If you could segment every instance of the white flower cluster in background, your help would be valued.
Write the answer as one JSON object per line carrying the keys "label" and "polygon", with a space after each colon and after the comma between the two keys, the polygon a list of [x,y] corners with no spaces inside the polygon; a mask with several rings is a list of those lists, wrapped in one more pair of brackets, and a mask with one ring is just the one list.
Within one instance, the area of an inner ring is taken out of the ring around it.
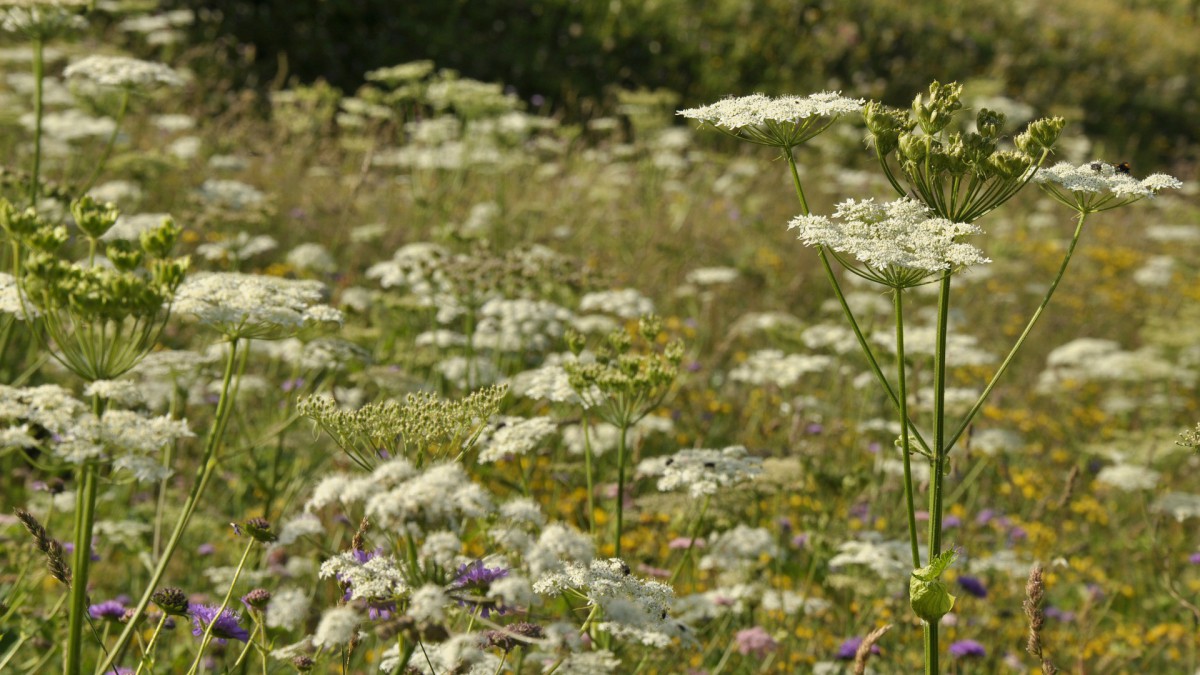
{"label": "white flower cluster in background", "polygon": [[568,563],[562,571],[545,575],[534,583],[534,592],[553,596],[567,590],[574,590],[586,595],[590,605],[599,607],[605,619],[598,626],[618,637],[629,637],[650,646],[665,647],[671,644],[672,638],[681,635],[680,625],[668,617],[674,594],[670,586],[656,581],[641,579],[633,575],[623,561],[612,558],[607,560],[594,560],[588,565]]}
{"label": "white flower cluster in background", "polygon": [[478,461],[485,463],[497,462],[510,457],[517,457],[531,453],[540,446],[543,442],[557,431],[557,426],[553,419],[546,417],[523,418],[517,417],[501,417],[484,430],[477,442],[477,446],[481,448]]}
{"label": "white flower cluster in background", "polygon": [[182,87],[185,80],[176,72],[164,64],[120,56],[91,55],[71,64],[63,72],[64,77],[71,79],[84,79],[101,86],[128,88],[150,88],[160,85],[171,87]]}
{"label": "white flower cluster in background", "polygon": [[720,450],[710,449],[685,449],[669,456],[646,459],[638,465],[637,475],[647,477],[658,477],[657,487],[661,491],[684,489],[694,498],[715,494],[720,490],[754,478],[762,472],[762,459],[749,455],[744,446],[732,446]]}
{"label": "white flower cluster in background", "polygon": [[805,375],[827,371],[835,362],[830,356],[818,355],[794,354],[788,355],[778,350],[762,350],[752,354],[742,363],[730,371],[729,376],[731,380],[757,386],[771,385],[780,388],[784,388],[797,384]]}
{"label": "white flower cluster in background", "polygon": [[485,302],[478,312],[479,321],[474,338],[474,344],[477,348],[509,352],[519,352],[525,350],[543,351],[561,336],[573,317],[572,312],[552,302],[541,300],[515,299],[494,299]]}
{"label": "white flower cluster in background", "polygon": [[611,314],[621,318],[632,319],[654,313],[654,302],[635,289],[628,288],[616,290],[611,290],[589,293],[581,298],[579,308],[581,312],[597,312]]}

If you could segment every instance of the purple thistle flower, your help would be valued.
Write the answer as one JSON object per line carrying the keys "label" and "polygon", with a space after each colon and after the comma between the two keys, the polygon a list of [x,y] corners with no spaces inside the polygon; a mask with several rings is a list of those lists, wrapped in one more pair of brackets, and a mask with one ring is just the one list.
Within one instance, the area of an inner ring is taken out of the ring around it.
{"label": "purple thistle flower", "polygon": [[958,578],[958,583],[961,588],[969,594],[978,598],[986,598],[989,593],[983,581],[976,577],[963,575]]}
{"label": "purple thistle flower", "polygon": [[1195,565],[1200,565],[1200,553],[1194,553],[1189,556],[1189,563]]}
{"label": "purple thistle flower", "polygon": [[[858,649],[863,641],[864,637],[856,636],[847,639],[840,645],[836,654],[836,658],[840,660],[854,660]],[[872,645],[871,650],[872,655],[881,653],[878,645]]]}
{"label": "purple thistle flower", "polygon": [[120,620],[126,609],[125,604],[119,600],[110,600],[89,606],[88,613],[94,619],[116,622]]}
{"label": "purple thistle flower", "polygon": [[982,644],[974,640],[966,639],[952,643],[949,648],[949,653],[953,656],[960,658],[973,657],[982,657],[986,656],[986,650]]}
{"label": "purple thistle flower", "polygon": [[235,639],[246,643],[250,636],[248,631],[240,626],[241,615],[227,608],[217,616],[217,607],[194,603],[189,605],[189,609],[193,622],[193,635],[197,637],[203,636],[209,624],[213,624],[211,633],[221,645],[228,639]]}

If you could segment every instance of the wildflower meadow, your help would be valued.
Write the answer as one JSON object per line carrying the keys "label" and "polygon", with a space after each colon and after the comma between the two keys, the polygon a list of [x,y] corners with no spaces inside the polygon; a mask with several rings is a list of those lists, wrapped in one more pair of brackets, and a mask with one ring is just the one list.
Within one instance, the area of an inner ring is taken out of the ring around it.
{"label": "wildflower meadow", "polygon": [[1200,673],[1200,397],[1200,202],[1186,153],[1118,157],[1077,90],[1061,105],[1024,102],[1021,89],[935,71],[898,101],[864,79],[768,94],[710,75],[723,89],[704,100],[665,89],[622,88],[560,108],[499,81],[474,79],[431,58],[368,69],[352,89],[300,77],[259,80],[220,43],[195,39],[221,12],[152,1],[0,0],[0,674],[390,673],[444,675],[1035,673]]}

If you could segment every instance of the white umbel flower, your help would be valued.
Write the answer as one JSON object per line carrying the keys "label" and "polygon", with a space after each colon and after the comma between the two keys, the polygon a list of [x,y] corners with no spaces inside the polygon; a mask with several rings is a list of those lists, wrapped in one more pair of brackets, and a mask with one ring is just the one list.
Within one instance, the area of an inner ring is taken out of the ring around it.
{"label": "white umbel flower", "polygon": [[325,322],[342,323],[341,312],[319,302],[322,298],[324,287],[320,282],[308,280],[292,280],[267,276],[236,273],[209,273],[191,276],[177,291],[174,308],[177,313],[190,314],[229,337],[256,339],[278,339],[292,335],[308,325]]}
{"label": "white umbel flower", "polygon": [[340,606],[328,609],[323,613],[313,638],[313,645],[319,648],[328,647],[332,648],[347,644],[354,637],[362,618],[352,606]]}
{"label": "white umbel flower", "polygon": [[750,456],[744,446],[732,446],[721,450],[709,449],[686,449],[666,457],[656,457],[642,461],[636,470],[639,476],[659,477],[657,485],[659,490],[666,491],[685,488],[693,498],[715,494],[721,489],[749,480],[761,473],[762,458]]}
{"label": "white umbel flower", "polygon": [[522,418],[518,417],[503,417],[492,424],[479,439],[480,452],[479,461],[483,463],[490,463],[500,461],[508,457],[514,457],[528,454],[534,450],[548,437],[557,432],[557,424],[549,417]]}
{"label": "white umbel flower", "polygon": [[176,72],[165,64],[120,56],[93,55],[73,63],[64,70],[63,74],[65,78],[87,80],[99,85],[109,87],[148,89],[159,86],[182,87],[185,80]]}
{"label": "white umbel flower", "polygon": [[864,100],[842,97],[839,92],[821,92],[807,96],[771,97],[761,94],[725,99],[711,105],[677,111],[679,115],[708,124],[732,136],[758,144],[790,148],[819,134],[841,115],[862,111]]}
{"label": "white umbel flower", "polygon": [[1128,165],[1115,166],[1099,160],[1077,166],[1063,162],[1038,172],[1033,179],[1055,200],[1082,213],[1091,213],[1108,210],[1146,198],[1152,198],[1165,189],[1180,189],[1183,182],[1166,174],[1153,174],[1141,180],[1136,179],[1128,173]]}
{"label": "white umbel flower", "polygon": [[[831,251],[852,272],[866,279],[897,288],[915,286],[934,273],[990,262],[978,248],[960,241],[961,237],[981,232],[977,226],[933,217],[928,208],[914,200],[906,198],[880,205],[873,200],[848,200],[838,205],[833,217],[802,215],[791,220],[788,228],[798,230],[798,238],[810,246],[819,246]],[[861,267],[852,264],[847,258],[857,260]]]}

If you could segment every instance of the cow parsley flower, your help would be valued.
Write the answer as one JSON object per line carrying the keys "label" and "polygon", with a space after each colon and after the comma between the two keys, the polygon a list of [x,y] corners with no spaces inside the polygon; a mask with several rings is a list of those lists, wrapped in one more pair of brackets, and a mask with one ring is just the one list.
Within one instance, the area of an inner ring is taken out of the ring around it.
{"label": "cow parsley flower", "polygon": [[715,494],[719,490],[751,479],[761,472],[762,458],[750,456],[744,446],[732,446],[721,450],[709,449],[686,449],[669,456],[651,458],[640,462],[637,471],[638,476],[659,476],[658,489],[665,492],[685,487],[692,498]]}
{"label": "cow parsley flower", "polygon": [[1133,464],[1120,463],[1100,469],[1096,477],[1096,482],[1125,492],[1154,489],[1157,485],[1160,477],[1160,473],[1151,469]]}
{"label": "cow parsley flower", "polygon": [[1146,198],[1152,198],[1165,189],[1180,189],[1183,182],[1166,174],[1153,174],[1140,181],[1129,175],[1127,165],[1123,169],[1099,160],[1077,166],[1063,162],[1038,172],[1033,179],[1055,200],[1082,213],[1093,213],[1119,207]]}
{"label": "cow parsley flower", "polygon": [[62,72],[65,78],[87,80],[101,86],[131,89],[148,89],[161,85],[169,87],[181,87],[184,83],[183,77],[165,64],[120,56],[92,55],[71,64]]}
{"label": "cow parsley flower", "polygon": [[[963,236],[980,233],[979,228],[971,224],[954,222],[941,218],[934,218],[928,208],[914,200],[906,198],[878,205],[874,200],[848,200],[838,205],[832,219],[824,216],[798,216],[790,222],[789,229],[796,229],[800,240],[810,246],[819,246],[831,251],[848,270],[861,277],[894,288],[906,288],[918,285],[932,275],[948,270],[956,271],[972,265],[990,262],[977,247],[959,241]],[[856,259],[862,266],[853,264],[848,258]]]}
{"label": "cow parsley flower", "polygon": [[546,417],[525,418],[515,417],[503,417],[496,421],[481,434],[478,444],[480,448],[479,461],[485,463],[497,462],[509,457],[515,457],[528,454],[534,450],[547,438],[556,432],[557,426],[553,419]]}
{"label": "cow parsley flower", "polygon": [[752,528],[740,523],[735,528],[714,536],[708,544],[706,554],[699,560],[699,568],[703,570],[720,570],[735,575],[748,573],[764,561],[777,557],[780,553],[775,533],[763,528]]}
{"label": "cow parsley flower", "polygon": [[337,647],[347,644],[353,638],[362,619],[357,610],[350,606],[338,606],[326,610],[322,615],[312,641],[314,646],[319,648],[326,647]]}
{"label": "cow parsley flower", "polygon": [[752,354],[743,362],[729,372],[730,380],[758,386],[771,385],[781,388],[789,387],[799,382],[805,375],[820,372],[828,369],[835,363],[831,357],[823,355],[793,354],[785,355],[781,350],[761,350]]}
{"label": "cow parsley flower", "polygon": [[459,463],[446,463],[434,465],[394,488],[371,496],[366,503],[366,515],[383,527],[399,527],[416,534],[426,529],[455,529],[462,526],[464,520],[485,516],[493,511],[491,499],[484,489],[471,481]]}
{"label": "cow parsley flower", "polygon": [[178,313],[195,315],[201,322],[211,326],[229,338],[264,339],[278,339],[292,335],[307,326],[324,322],[341,323],[343,319],[341,312],[320,302],[325,287],[320,282],[308,280],[292,280],[267,276],[236,273],[208,273],[191,276],[178,290],[175,301],[175,309]]}
{"label": "cow parsley flower", "polygon": [[759,144],[789,149],[818,135],[825,130],[841,115],[861,111],[864,104],[864,100],[842,97],[839,92],[821,92],[807,96],[771,97],[761,94],[725,99],[706,106],[678,111],[679,115],[710,125],[733,137]]}
{"label": "cow parsley flower", "polygon": [[632,574],[627,564],[616,558],[605,560],[593,560],[590,565],[568,563],[561,572],[545,575],[534,584],[534,592],[556,596],[565,591],[574,591],[587,598],[590,606],[598,606],[603,613],[604,620],[598,626],[618,637],[629,637],[649,646],[666,647],[679,632],[679,626],[668,618],[674,594],[670,586],[656,581],[640,579]]}

